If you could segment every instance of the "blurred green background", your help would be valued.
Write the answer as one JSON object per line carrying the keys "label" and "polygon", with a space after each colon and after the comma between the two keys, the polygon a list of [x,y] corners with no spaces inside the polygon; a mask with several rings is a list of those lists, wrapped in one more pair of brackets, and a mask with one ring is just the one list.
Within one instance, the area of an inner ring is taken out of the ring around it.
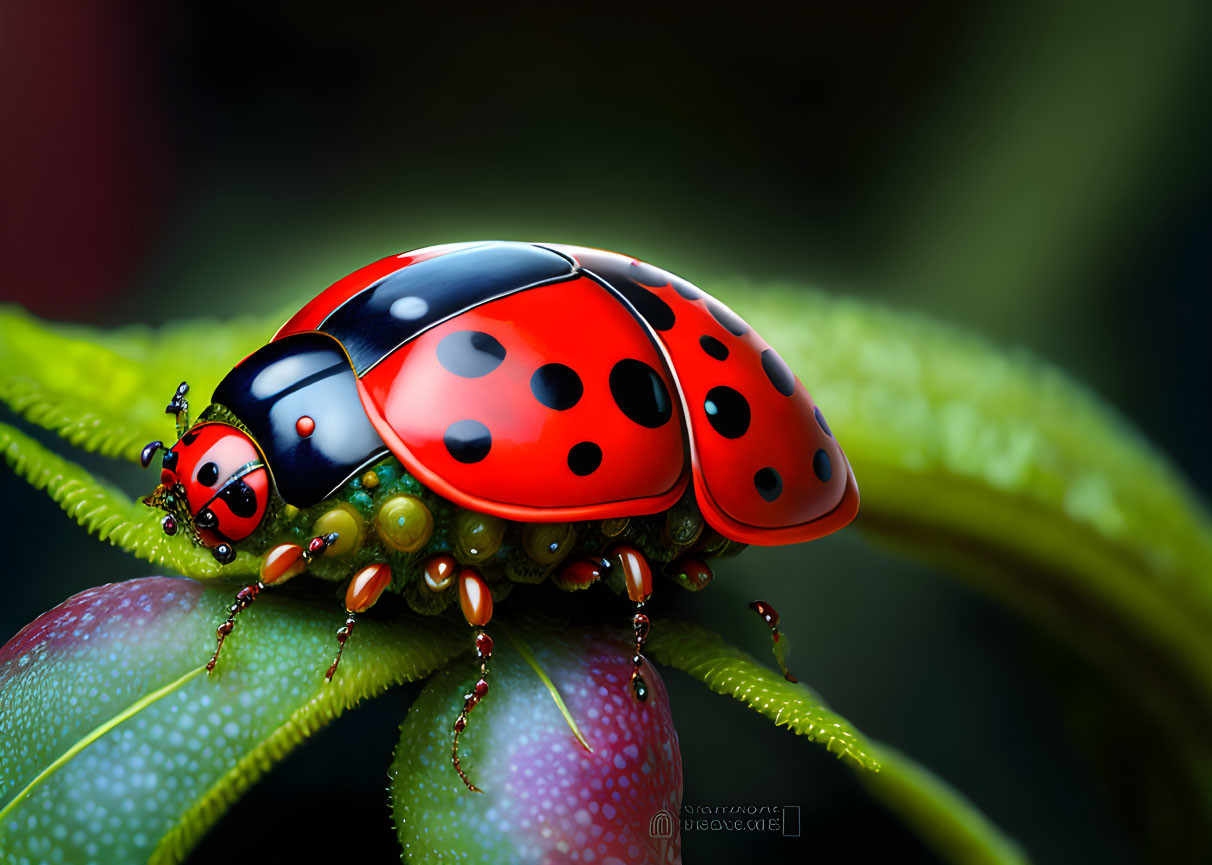
{"label": "blurred green background", "polygon": [[[70,1],[0,7],[0,103],[5,121],[0,169],[0,296],[50,318],[111,325],[266,312],[303,300],[372,258],[433,243],[474,238],[539,239],[613,248],[655,262],[704,286],[735,279],[819,288],[927,313],[1052,360],[1108,399],[1181,466],[1206,497],[1212,483],[1207,386],[1212,173],[1207,98],[1212,79],[1212,7],[1204,3],[1016,3],[769,7],[589,10],[574,4],[516,8],[390,4],[152,3]],[[1082,698],[1105,687],[1071,652],[954,577],[870,546],[861,534],[852,530],[802,548],[754,550],[720,567],[710,591],[678,600],[680,610],[765,658],[765,632],[744,606],[756,595],[776,603],[795,646],[792,667],[861,728],[915,756],[964,791],[1041,863],[1149,861],[1115,790],[1130,783],[1082,742],[1116,734]],[[668,673],[686,763],[685,803],[801,805],[802,838],[687,832],[687,862],[791,857],[817,862],[933,862],[932,855],[872,802],[833,759],[677,673]],[[307,860],[364,847],[369,862],[395,856],[382,789],[396,726],[415,691],[403,689],[345,717],[253,790],[194,856],[254,862],[262,849]],[[147,567],[88,538],[53,506],[5,473],[0,478],[8,540],[2,638],[68,595],[93,584],[147,573]],[[151,482],[135,469],[86,461],[136,493]]]}

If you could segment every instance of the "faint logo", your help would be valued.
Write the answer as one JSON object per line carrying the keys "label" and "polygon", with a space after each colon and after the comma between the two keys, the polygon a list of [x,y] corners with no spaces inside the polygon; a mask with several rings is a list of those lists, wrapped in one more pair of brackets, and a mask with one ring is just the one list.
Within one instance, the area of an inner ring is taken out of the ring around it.
{"label": "faint logo", "polygon": [[800,805],[782,806],[783,816],[781,834],[785,837],[800,837]]}
{"label": "faint logo", "polygon": [[[680,824],[682,832],[749,832],[778,833],[785,837],[796,838],[801,837],[801,809],[799,805],[696,805],[684,804],[680,810]],[[654,814],[653,825],[656,819]]]}
{"label": "faint logo", "polygon": [[672,816],[667,810],[659,810],[652,815],[649,826],[649,834],[651,838],[667,839],[672,837],[674,832],[674,821]]}

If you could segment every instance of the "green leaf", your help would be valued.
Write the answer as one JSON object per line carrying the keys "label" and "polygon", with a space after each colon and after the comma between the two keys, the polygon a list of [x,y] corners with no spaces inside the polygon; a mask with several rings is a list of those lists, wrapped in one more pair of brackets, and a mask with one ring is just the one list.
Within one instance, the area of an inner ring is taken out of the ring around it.
{"label": "green leaf", "polygon": [[958,570],[1067,638],[1107,673],[1121,680],[1151,717],[1200,753],[1199,763],[1209,767],[1208,729],[1212,728],[1212,518],[1179,472],[1115,411],[1060,372],[1030,357],[1003,351],[955,328],[861,303],[788,290],[754,292],[733,288],[723,291],[790,363],[823,409],[853,465],[863,497],[856,526],[903,549]]}
{"label": "green leaf", "polygon": [[947,861],[961,865],[1025,865],[1030,860],[1020,846],[1006,835],[961,794],[936,775],[887,745],[880,745],[876,751],[882,767],[878,773],[860,773],[860,779],[872,794],[887,805],[932,849]]}
{"label": "green leaf", "polygon": [[958,865],[1023,865],[1027,860],[1025,854],[965,798],[932,773],[890,747],[867,740],[802,683],[794,684],[763,666],[746,653],[725,643],[718,635],[690,623],[663,618],[646,643],[649,654],[660,663],[674,667],[704,682],[713,691],[734,697],[789,730],[824,746],[856,769],[864,784],[942,857]]}
{"label": "green leaf", "polygon": [[54,431],[81,449],[135,461],[148,440],[175,438],[172,419],[163,410],[182,379],[191,383],[191,406],[195,414],[207,405],[214,386],[243,356],[264,344],[272,335],[280,318],[174,323],[155,330],[139,325],[109,332],[81,326],[41,322],[17,307],[0,307],[0,400],[31,422]]}
{"label": "green leaf", "polygon": [[334,597],[266,592],[244,613],[226,644],[215,674],[207,677],[201,666],[214,648],[214,626],[224,619],[232,590],[187,580],[155,577],[108,585],[79,594],[26,627],[0,651],[0,849],[14,861],[51,861],[52,850],[66,861],[176,863],[245,789],[306,737],[351,706],[395,684],[420,678],[467,648],[466,633],[446,620],[409,614],[390,598],[360,619],[331,685],[324,680],[345,611]]}
{"label": "green leaf", "polygon": [[879,764],[870,745],[848,721],[828,708],[820,697],[803,684],[794,684],[760,664],[746,653],[727,644],[718,635],[688,622],[663,618],[647,640],[646,650],[657,662],[676,668],[704,682],[712,691],[734,697],[781,726],[824,746],[829,751],[856,767],[868,770],[878,770]]}
{"label": "green leaf", "polygon": [[28,436],[5,424],[0,423],[0,451],[9,467],[36,489],[42,489],[73,519],[91,533],[112,544],[154,564],[160,564],[191,577],[239,576],[257,574],[258,561],[255,556],[242,551],[230,565],[221,567],[208,551],[193,544],[182,532],[169,538],[161,528],[162,513],[146,506],[92,476],[80,466],[54,454]]}

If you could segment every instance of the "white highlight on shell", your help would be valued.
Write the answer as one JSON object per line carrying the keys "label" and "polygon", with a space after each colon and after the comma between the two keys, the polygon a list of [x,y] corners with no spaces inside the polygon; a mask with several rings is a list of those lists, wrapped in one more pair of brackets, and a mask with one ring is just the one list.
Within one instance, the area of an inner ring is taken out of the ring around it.
{"label": "white highlight on shell", "polygon": [[419,319],[429,312],[429,304],[424,298],[417,296],[407,296],[398,299],[392,303],[389,310],[392,317],[404,321],[413,321]]}

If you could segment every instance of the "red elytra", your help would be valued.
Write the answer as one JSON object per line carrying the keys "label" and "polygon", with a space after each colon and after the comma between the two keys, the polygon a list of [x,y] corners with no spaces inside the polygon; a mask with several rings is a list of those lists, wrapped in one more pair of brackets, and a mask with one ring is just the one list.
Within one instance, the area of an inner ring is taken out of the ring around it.
{"label": "red elytra", "polygon": [[[709,526],[735,542],[770,545],[808,541],[836,530],[854,519],[860,497],[851,467],[806,390],[769,345],[726,306],[679,277],[616,253],[564,245],[536,244],[570,258],[581,271],[576,277],[490,299],[433,325],[362,372],[357,385],[365,411],[386,445],[415,477],[456,504],[509,519],[540,522],[608,518],[659,512],[675,504],[693,477],[696,500]],[[326,316],[376,282],[414,264],[475,246],[454,244],[387,257],[345,277],[314,299],[280,329],[276,338],[323,328]],[[621,363],[644,365],[672,405],[666,416],[635,418],[622,409],[611,379]],[[439,344],[468,333],[491,336],[504,356],[483,375],[456,376],[439,361]],[[540,367],[556,363],[574,371],[582,389],[571,405],[553,409],[538,401],[531,382]],[[490,432],[491,446],[472,463],[458,459],[444,439],[452,424],[471,421]]]}
{"label": "red elytra", "polygon": [[[474,308],[429,330],[392,354],[363,376],[359,383],[373,423],[387,445],[421,481],[463,505],[513,519],[537,520],[592,519],[662,511],[678,500],[685,486],[682,429],[674,422],[652,430],[625,419],[614,404],[608,382],[613,364],[626,355],[664,373],[664,385],[672,393],[673,385],[659,355],[625,307],[587,277],[559,285],[558,299],[540,289],[525,291]],[[503,362],[489,374],[472,379],[453,375],[440,364],[436,348],[446,336],[467,331],[494,334],[507,349]],[[538,403],[529,382],[539,368],[554,361],[574,369],[585,386],[581,398],[570,408],[557,412]],[[443,442],[448,425],[470,415],[492,430],[492,446],[486,458],[470,466],[456,461]],[[577,477],[568,466],[569,449],[587,439],[600,447],[601,465],[589,477]],[[595,340],[605,334],[609,352],[587,350],[587,338]]]}

